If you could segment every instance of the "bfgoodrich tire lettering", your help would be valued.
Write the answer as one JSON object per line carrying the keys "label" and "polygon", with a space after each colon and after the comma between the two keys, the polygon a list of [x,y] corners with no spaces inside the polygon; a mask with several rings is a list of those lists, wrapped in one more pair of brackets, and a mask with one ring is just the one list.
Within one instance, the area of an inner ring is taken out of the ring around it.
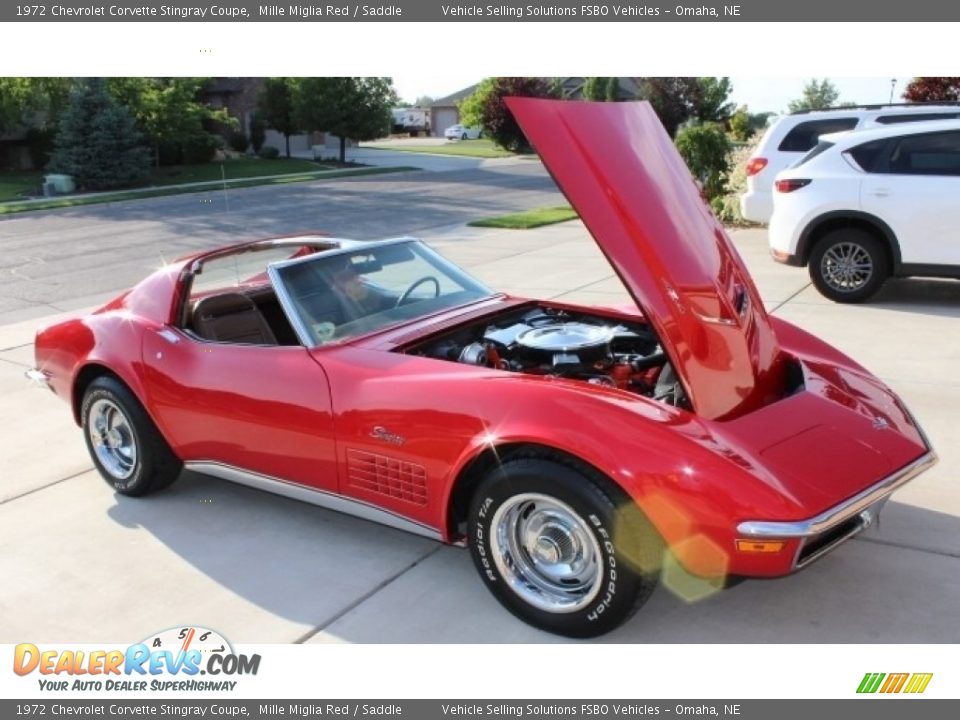
{"label": "bfgoodrich tire lettering", "polygon": [[173,453],[135,396],[116,377],[102,376],[95,379],[85,391],[81,409],[81,415],[84,434],[90,456],[104,480],[119,493],[131,496],[140,496],[165,488],[175,481],[182,468],[182,463]]}
{"label": "bfgoodrich tire lettering", "polygon": [[608,632],[626,620],[647,600],[656,587],[663,545],[653,527],[632,503],[619,501],[619,493],[612,491],[607,481],[588,470],[541,458],[523,458],[509,461],[491,471],[478,488],[471,503],[468,532],[472,558],[486,586],[509,611],[530,624],[553,633],[579,638],[592,637]]}

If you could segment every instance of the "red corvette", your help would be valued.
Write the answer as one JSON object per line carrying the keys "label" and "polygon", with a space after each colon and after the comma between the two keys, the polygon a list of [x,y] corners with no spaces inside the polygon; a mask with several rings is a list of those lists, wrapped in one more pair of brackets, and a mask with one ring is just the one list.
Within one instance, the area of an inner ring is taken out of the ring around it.
{"label": "red corvette", "polygon": [[492,292],[413,238],[360,242],[316,236],[265,240],[194,255],[161,269],[95,313],[38,332],[34,376],[70,404],[99,472],[121,494],[141,496],[172,484],[184,467],[468,546],[483,582],[512,613],[545,630],[585,638],[616,627],[651,595],[666,551],[691,573],[709,579],[782,576],[803,567],[868,526],[892,492],[935,462],[935,454],[907,408],[881,381],[833,348],[768,313],[742,262],[648,104],[512,100],[509,106],[637,304],[626,312],[520,299]]}

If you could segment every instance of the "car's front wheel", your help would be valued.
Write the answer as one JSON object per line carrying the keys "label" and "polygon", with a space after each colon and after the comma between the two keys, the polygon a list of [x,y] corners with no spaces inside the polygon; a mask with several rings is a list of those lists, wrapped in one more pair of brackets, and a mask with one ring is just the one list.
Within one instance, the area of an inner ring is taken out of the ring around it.
{"label": "car's front wheel", "polygon": [[890,272],[888,256],[881,242],[868,231],[857,228],[846,228],[829,232],[817,242],[810,257],[809,272],[814,285],[821,294],[834,301],[848,303],[862,302],[876,293],[886,280]]}
{"label": "car's front wheel", "polygon": [[177,479],[183,464],[173,453],[135,396],[118,380],[109,376],[101,376],[92,381],[85,392],[81,409],[82,423],[87,446],[94,463],[103,478],[119,493],[131,496],[139,496],[165,488]]}
{"label": "car's front wheel", "polygon": [[649,597],[657,585],[663,545],[656,531],[633,503],[617,503],[603,480],[569,465],[541,458],[523,458],[509,461],[491,470],[474,495],[469,514],[469,543],[473,560],[487,587],[508,610],[526,622],[547,631],[571,637],[592,637],[608,632],[629,618]]}

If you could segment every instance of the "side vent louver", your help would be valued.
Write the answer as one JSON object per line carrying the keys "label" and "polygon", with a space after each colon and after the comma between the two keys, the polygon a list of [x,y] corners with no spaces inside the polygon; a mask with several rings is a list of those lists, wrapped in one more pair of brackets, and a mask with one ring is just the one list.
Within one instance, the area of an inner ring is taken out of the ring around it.
{"label": "side vent louver", "polygon": [[382,455],[351,449],[347,449],[347,468],[348,482],[350,486],[423,506],[427,504],[426,473],[422,466],[393,459]]}

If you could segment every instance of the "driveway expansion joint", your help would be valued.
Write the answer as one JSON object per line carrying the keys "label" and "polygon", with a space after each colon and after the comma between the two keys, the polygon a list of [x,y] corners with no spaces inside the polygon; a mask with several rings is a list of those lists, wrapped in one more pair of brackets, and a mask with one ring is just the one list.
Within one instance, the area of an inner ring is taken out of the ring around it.
{"label": "driveway expansion joint", "polygon": [[441,543],[437,543],[436,547],[431,548],[428,552],[397,572],[390,576],[311,630],[292,641],[292,644],[302,644],[334,624],[384,589],[391,585],[408,572],[443,549],[445,545]]}

